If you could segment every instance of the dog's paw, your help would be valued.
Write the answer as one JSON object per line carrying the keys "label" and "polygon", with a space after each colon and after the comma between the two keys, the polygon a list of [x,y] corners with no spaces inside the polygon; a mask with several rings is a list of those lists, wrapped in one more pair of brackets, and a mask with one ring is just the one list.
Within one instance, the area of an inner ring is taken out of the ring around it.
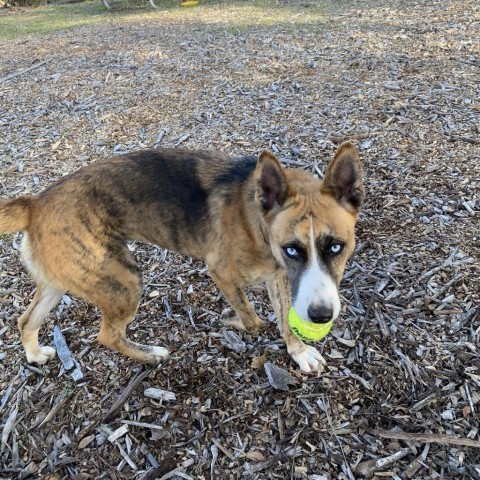
{"label": "dog's paw", "polygon": [[306,373],[312,373],[312,372],[320,374],[324,371],[326,365],[326,361],[318,351],[317,349],[313,347],[308,345],[304,345],[304,348],[300,352],[296,353],[291,353],[291,355],[294,360],[299,366],[301,370]]}
{"label": "dog's paw", "polygon": [[33,352],[26,352],[27,362],[30,363],[37,363],[38,365],[42,365],[46,364],[49,359],[53,359],[56,355],[56,351],[53,347],[43,346],[45,347],[40,347],[37,351]]}
{"label": "dog's paw", "polygon": [[168,358],[169,356],[169,352],[167,348],[155,346],[151,347],[151,355],[158,359],[159,362]]}
{"label": "dog's paw", "polygon": [[260,329],[261,323],[260,319],[256,318],[247,325],[236,313],[233,309],[227,308],[222,311],[220,318],[220,320],[222,323],[238,330],[245,331],[249,333],[256,333]]}

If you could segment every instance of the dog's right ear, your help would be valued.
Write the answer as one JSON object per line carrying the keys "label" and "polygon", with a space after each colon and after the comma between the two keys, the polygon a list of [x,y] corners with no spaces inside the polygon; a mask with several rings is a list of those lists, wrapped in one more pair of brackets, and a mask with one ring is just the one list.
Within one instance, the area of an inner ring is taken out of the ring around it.
{"label": "dog's right ear", "polygon": [[322,192],[332,194],[340,204],[353,213],[358,213],[364,199],[365,194],[362,182],[362,168],[357,151],[351,142],[343,142],[340,146],[326,172],[322,188]]}
{"label": "dog's right ear", "polygon": [[287,180],[285,174],[281,165],[277,158],[271,153],[267,151],[263,151],[259,156],[254,174],[255,190],[255,197],[256,201],[261,207],[264,213],[276,208],[283,206],[288,196],[289,190]]}

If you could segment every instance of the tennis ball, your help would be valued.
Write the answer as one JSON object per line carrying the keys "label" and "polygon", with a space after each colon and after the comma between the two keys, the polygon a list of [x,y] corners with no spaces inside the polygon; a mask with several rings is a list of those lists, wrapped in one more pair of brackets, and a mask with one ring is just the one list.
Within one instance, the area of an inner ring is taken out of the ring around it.
{"label": "tennis ball", "polygon": [[321,324],[318,324],[303,320],[298,314],[292,306],[289,311],[288,318],[290,327],[296,336],[302,340],[309,341],[318,341],[325,337],[330,331],[333,324],[333,320],[329,322]]}

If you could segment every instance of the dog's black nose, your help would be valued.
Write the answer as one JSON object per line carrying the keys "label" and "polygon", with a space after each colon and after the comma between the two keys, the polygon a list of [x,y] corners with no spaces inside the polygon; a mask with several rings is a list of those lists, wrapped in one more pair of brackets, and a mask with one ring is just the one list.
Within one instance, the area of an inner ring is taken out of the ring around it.
{"label": "dog's black nose", "polygon": [[332,319],[333,315],[333,310],[331,307],[321,306],[313,306],[313,305],[309,307],[307,312],[310,320],[314,323],[327,323]]}

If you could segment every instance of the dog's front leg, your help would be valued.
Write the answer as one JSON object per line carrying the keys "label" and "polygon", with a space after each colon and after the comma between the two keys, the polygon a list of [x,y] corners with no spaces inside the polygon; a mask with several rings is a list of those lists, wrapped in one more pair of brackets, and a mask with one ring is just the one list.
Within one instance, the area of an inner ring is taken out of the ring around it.
{"label": "dog's front leg", "polygon": [[280,332],[285,341],[289,353],[299,366],[301,370],[308,373],[313,372],[321,373],[324,369],[326,362],[317,349],[311,346],[307,345],[294,334],[289,326],[288,317],[288,313],[291,305],[290,294],[290,286],[285,270],[280,270],[266,282],[268,293],[276,315]]}
{"label": "dog's front leg", "polygon": [[254,333],[258,331],[261,325],[261,321],[248,300],[241,286],[234,283],[233,279],[220,274],[217,271],[210,269],[210,273],[215,282],[222,292],[233,309],[228,308],[223,311],[221,315],[221,321],[226,324],[240,330],[244,330],[250,333]]}

